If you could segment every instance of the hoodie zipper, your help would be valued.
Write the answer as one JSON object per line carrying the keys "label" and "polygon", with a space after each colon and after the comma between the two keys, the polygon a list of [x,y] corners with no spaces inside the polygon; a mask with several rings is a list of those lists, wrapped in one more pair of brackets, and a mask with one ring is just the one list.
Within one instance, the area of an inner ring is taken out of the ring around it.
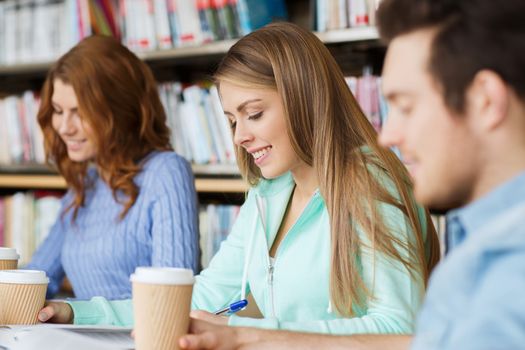
{"label": "hoodie zipper", "polygon": [[269,254],[269,246],[268,242],[269,232],[267,231],[266,220],[266,215],[262,215],[263,213],[260,206],[259,198],[258,196],[256,201],[259,214],[265,235],[265,240],[267,248],[266,253],[268,267],[267,280],[269,287],[269,294],[271,310],[271,317],[276,318],[275,310],[274,291],[274,273],[277,260],[278,253],[281,251],[282,245],[288,234],[295,226],[306,210],[310,205],[314,198],[318,196],[320,190],[316,190],[307,203],[294,223],[286,233],[277,250],[274,258],[273,259],[273,264],[271,258]]}
{"label": "hoodie zipper", "polygon": [[273,280],[274,270],[274,266],[271,261],[271,259],[269,259],[268,274],[268,282],[270,294],[270,299],[271,311],[272,317],[276,318],[275,311],[274,297],[273,288]]}

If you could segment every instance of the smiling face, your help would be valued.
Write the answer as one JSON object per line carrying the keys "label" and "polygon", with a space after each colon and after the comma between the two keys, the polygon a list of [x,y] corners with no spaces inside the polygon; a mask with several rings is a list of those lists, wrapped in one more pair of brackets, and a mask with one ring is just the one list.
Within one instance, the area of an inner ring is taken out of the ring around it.
{"label": "smiling face", "polygon": [[379,141],[386,146],[398,146],[413,178],[415,195],[418,201],[433,208],[448,209],[466,204],[471,198],[480,165],[479,161],[480,153],[473,125],[476,121],[475,116],[469,115],[468,111],[463,115],[454,114],[445,106],[440,89],[429,73],[427,68],[429,55],[433,34],[432,30],[421,30],[397,37],[390,43],[383,70],[383,90],[388,101],[390,109],[386,124],[381,133]]}
{"label": "smiling face", "polygon": [[55,79],[53,86],[52,104],[54,111],[52,117],[52,125],[54,129],[58,134],[67,147],[68,156],[72,161],[79,162],[90,161],[94,159],[96,155],[96,149],[91,135],[93,135],[92,131],[88,124],[83,122],[78,113],[78,104],[76,95],[72,86],[63,82],[59,79]]}
{"label": "smiling face", "polygon": [[282,101],[277,91],[270,89],[254,89],[246,88],[226,82],[220,82],[221,100],[225,114],[229,120],[232,127],[234,143],[242,148],[253,157],[255,164],[260,168],[262,175],[266,178],[275,178],[289,171],[300,172],[306,165],[293,150],[288,133]]}

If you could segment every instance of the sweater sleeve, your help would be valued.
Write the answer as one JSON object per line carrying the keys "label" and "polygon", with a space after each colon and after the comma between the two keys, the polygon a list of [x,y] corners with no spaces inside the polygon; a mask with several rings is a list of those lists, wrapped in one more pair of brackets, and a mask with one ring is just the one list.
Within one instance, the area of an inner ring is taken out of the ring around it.
{"label": "sweater sleeve", "polygon": [[[52,298],[59,290],[65,275],[61,260],[61,254],[66,234],[63,220],[67,219],[60,214],[59,214],[48,235],[33,255],[31,261],[23,268],[28,269],[44,270],[49,279],[49,281],[46,298]],[[71,198],[67,193],[62,199],[60,213],[64,211],[66,202]]]}
{"label": "sweater sleeve", "polygon": [[[210,262],[210,266],[197,276],[192,295],[192,309],[202,309],[212,312],[239,298],[240,294],[244,257],[244,236],[247,232],[246,227],[257,213],[250,194],[239,214],[227,239],[221,245],[219,251]],[[68,301],[74,312],[74,324],[91,324],[129,326],[133,324],[132,305],[131,300],[110,301],[101,297],[95,297],[88,301]]]}
{"label": "sweater sleeve", "polygon": [[222,242],[219,250],[212,259],[208,268],[202,271],[200,275],[196,277],[196,282],[192,297],[192,309],[200,309],[213,312],[238,299],[241,295],[243,267],[244,267],[244,240],[247,235],[253,234],[252,227],[254,219],[257,215],[257,210],[254,203],[255,199],[254,193],[249,193],[248,197],[242,206],[238,216],[227,238]]}
{"label": "sweater sleeve", "polygon": [[198,212],[197,197],[194,185],[194,180],[190,166],[184,159],[172,153],[160,166],[149,170],[152,172],[150,181],[155,181],[155,199],[151,210],[152,262],[152,266],[164,266],[190,268],[197,274],[199,267],[198,224]]}
{"label": "sweater sleeve", "polygon": [[[229,324],[235,326],[251,326],[263,328],[335,334],[387,334],[409,334],[413,332],[416,314],[421,304],[424,292],[424,282],[419,276],[412,277],[404,266],[399,262],[387,257],[383,253],[374,252],[370,249],[363,249],[361,259],[361,272],[366,286],[374,297],[367,300],[366,308],[360,317],[334,319],[330,320],[316,320],[301,322],[281,322],[276,319],[253,319],[234,316],[230,317]],[[386,221],[387,225],[402,242],[407,242],[413,234],[402,212],[393,206],[381,204],[380,211]],[[400,254],[406,255],[404,250],[399,250]]]}

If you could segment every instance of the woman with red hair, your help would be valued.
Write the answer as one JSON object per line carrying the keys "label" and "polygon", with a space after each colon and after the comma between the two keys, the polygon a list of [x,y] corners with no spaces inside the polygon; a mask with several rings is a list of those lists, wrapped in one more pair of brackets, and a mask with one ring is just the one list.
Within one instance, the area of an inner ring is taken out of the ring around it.
{"label": "woman with red hair", "polygon": [[49,235],[37,251],[27,268],[45,270],[50,278],[48,297],[53,296],[58,290],[66,274],[70,281],[76,297],[83,300],[102,295],[109,299],[131,298],[130,275],[137,266],[168,266],[190,268],[197,272],[198,264],[198,206],[191,167],[184,159],[172,151],[169,138],[170,131],[166,124],[166,117],[151,70],[128,49],[111,37],[93,36],[82,41],[59,59],[50,69],[43,87],[38,120],[44,135],[47,161],[65,178],[69,189],[62,201],[62,213],[52,228]]}

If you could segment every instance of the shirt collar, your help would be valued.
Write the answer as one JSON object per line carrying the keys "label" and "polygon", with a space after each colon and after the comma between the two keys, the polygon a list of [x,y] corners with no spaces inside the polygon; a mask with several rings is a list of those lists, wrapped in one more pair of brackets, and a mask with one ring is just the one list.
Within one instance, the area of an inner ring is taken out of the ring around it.
{"label": "shirt collar", "polygon": [[525,198],[525,172],[523,172],[510,180],[499,186],[481,198],[461,208],[450,211],[447,215],[447,241],[451,246],[451,248],[455,247],[473,232],[477,231],[484,226],[495,217],[502,214],[516,205],[523,202],[523,198]]}

